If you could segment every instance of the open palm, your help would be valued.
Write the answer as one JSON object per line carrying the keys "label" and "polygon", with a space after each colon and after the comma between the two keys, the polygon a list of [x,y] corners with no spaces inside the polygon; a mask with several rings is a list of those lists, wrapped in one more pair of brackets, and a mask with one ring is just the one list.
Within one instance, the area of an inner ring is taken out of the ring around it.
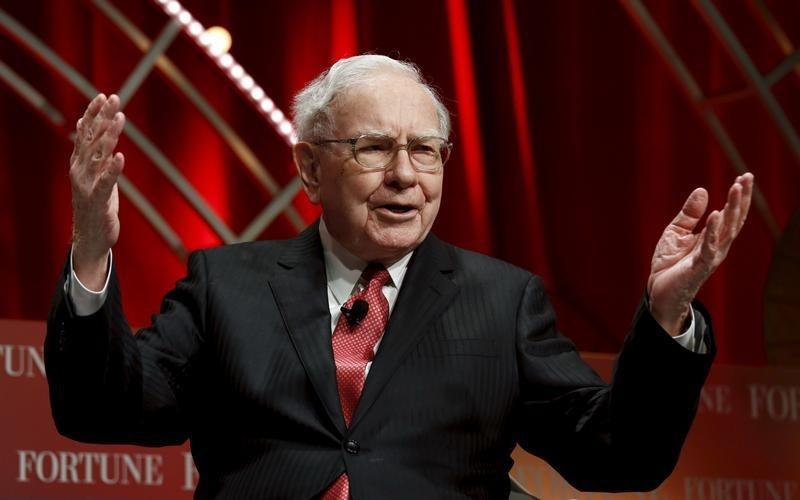
{"label": "open palm", "polygon": [[747,217],[753,190],[753,175],[748,173],[738,177],[728,191],[727,201],[722,210],[714,210],[708,215],[705,227],[697,233],[695,229],[705,213],[708,205],[708,194],[704,188],[696,188],[690,195],[679,213],[663,232],[653,255],[647,287],[651,311],[656,320],[672,335],[680,334],[694,298],[702,285],[724,260],[733,241],[739,233]]}

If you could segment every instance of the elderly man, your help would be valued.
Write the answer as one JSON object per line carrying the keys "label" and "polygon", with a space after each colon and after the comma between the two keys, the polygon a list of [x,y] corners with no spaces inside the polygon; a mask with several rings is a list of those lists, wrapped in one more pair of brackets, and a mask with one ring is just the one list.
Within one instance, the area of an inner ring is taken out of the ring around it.
{"label": "elderly man", "polygon": [[132,336],[124,318],[110,250],[119,237],[117,178],[124,166],[123,154],[113,152],[125,121],[116,97],[97,96],[79,121],[70,172],[74,202],[74,242],[51,313],[45,354],[55,421],[61,433],[79,440],[164,445],[190,441],[200,477],[197,498],[507,498],[510,452],[517,443],[548,461],[577,488],[595,490],[653,489],[671,472],[694,415],[700,390],[715,353],[707,315],[691,303],[701,284],[720,263],[745,220],[754,183],[750,174],[736,178],[724,209],[710,213],[703,231],[692,232],[707,208],[707,192],[695,190],[658,242],[647,287],[609,387],[582,361],[569,340],[559,334],[540,279],[517,267],[443,243],[429,232],[440,205],[445,164],[450,153],[448,111],[412,65],[374,54],[341,60],[301,91],[294,102],[299,139],[293,153],[306,194],[323,208],[322,218],[292,240],[247,243],[193,253],[186,275],[167,296],[151,326]]}

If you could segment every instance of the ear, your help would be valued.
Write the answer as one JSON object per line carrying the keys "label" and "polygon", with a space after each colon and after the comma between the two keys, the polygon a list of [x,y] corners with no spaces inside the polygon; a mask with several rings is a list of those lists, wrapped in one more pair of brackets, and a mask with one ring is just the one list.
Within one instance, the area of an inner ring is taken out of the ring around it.
{"label": "ear", "polygon": [[312,203],[316,204],[320,204],[320,195],[319,191],[320,179],[319,180],[320,170],[319,159],[316,154],[315,148],[307,142],[299,141],[293,146],[293,153],[294,161],[303,185],[304,190]]}

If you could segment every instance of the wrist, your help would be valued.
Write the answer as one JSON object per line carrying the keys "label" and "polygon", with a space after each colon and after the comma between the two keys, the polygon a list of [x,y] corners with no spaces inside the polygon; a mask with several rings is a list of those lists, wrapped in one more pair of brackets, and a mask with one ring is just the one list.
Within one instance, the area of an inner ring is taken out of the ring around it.
{"label": "wrist", "polygon": [[691,305],[687,304],[677,307],[669,308],[665,310],[650,302],[649,309],[653,317],[660,326],[668,333],[674,337],[678,336],[685,332],[689,325],[691,317],[690,313],[691,309]]}
{"label": "wrist", "polygon": [[102,289],[105,283],[108,272],[109,253],[110,249],[105,249],[102,253],[98,252],[88,252],[79,245],[77,241],[73,244],[72,261],[72,269],[76,276],[83,286],[92,291],[98,291]]}

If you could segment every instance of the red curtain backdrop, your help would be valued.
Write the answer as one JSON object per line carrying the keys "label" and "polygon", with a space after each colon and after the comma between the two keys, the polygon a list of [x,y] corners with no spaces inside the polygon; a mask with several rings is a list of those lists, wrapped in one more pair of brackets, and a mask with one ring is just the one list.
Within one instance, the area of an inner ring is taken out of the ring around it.
{"label": "red curtain backdrop", "polygon": [[[617,1],[409,1],[400,5],[375,1],[238,2],[231,0],[188,0],[183,3],[204,26],[224,25],[234,37],[231,52],[280,108],[288,112],[292,95],[337,58],[363,52],[381,53],[416,62],[441,93],[453,113],[455,152],[446,168],[444,202],[434,231],[450,242],[502,258],[545,276],[562,328],[583,350],[613,352],[619,348],[632,314],[644,290],[652,250],[662,230],[695,186],[708,187],[714,207],[719,207],[736,173],[664,62]],[[70,241],[69,132],[88,100],[0,27],[0,60],[40,90],[68,121],[56,127],[24,103],[8,85],[0,84],[1,133],[0,138],[0,284],[0,317],[44,319]],[[124,109],[130,121],[146,133],[235,232],[241,232],[272,196],[254,180],[236,156],[169,80],[156,70]],[[0,6],[104,92],[115,92],[125,81],[143,54],[89,1],[0,0]],[[763,364],[763,291],[775,239],[755,209],[727,261],[700,294],[713,315],[723,362]],[[750,96],[718,109],[753,173],[780,228],[784,228],[800,199],[800,168],[759,101]],[[122,236],[114,251],[130,323],[145,325],[166,291],[184,272],[184,261],[174,254],[125,196],[121,203]],[[282,186],[295,175],[288,146],[193,43],[182,34],[165,53],[233,126]],[[745,87],[744,79],[689,2],[645,2],[708,94],[719,94]],[[118,146],[127,156],[125,174],[166,218],[190,249],[219,245],[221,241],[178,192],[128,138]],[[766,73],[781,61],[781,50],[746,2],[717,3],[761,71]],[[168,20],[155,2],[112,1],[153,40]],[[795,43],[800,43],[798,3],[788,0],[766,2]],[[798,123],[798,77],[792,73],[773,88],[794,123]],[[261,235],[262,239],[290,237],[296,231],[283,215]],[[293,204],[308,222],[319,213],[301,194]]]}

